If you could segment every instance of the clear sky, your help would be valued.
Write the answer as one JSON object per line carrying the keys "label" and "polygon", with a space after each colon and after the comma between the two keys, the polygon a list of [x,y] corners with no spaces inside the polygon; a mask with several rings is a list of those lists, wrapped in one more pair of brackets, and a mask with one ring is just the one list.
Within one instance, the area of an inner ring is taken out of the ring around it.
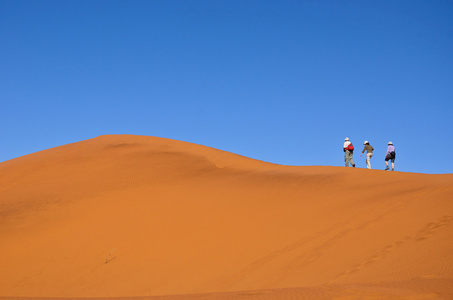
{"label": "clear sky", "polygon": [[353,155],[358,167],[365,167],[365,156],[359,157],[365,139],[376,149],[371,167],[382,170],[388,141],[393,141],[397,151],[396,167],[398,171],[428,173],[453,173],[453,2],[444,0],[428,1],[327,1],[317,0],[295,1],[240,0],[84,1],[44,1],[0,0],[0,162],[38,151],[107,134],[131,134],[163,137],[205,145],[260,160],[287,165],[317,165],[344,166],[342,146],[345,137],[349,137],[357,149]]}

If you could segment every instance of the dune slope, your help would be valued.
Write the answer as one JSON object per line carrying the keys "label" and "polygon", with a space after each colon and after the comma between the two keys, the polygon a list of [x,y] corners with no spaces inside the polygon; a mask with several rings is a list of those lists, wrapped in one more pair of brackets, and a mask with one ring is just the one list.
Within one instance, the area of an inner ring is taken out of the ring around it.
{"label": "dune slope", "polygon": [[207,147],[163,138],[123,135],[110,135],[54,148],[0,163],[0,297],[146,297],[164,295],[176,299],[181,295],[205,294],[218,299],[228,299],[244,295],[252,299],[290,298],[299,295],[300,299],[324,299],[335,297],[362,297],[366,295],[399,299],[447,299],[453,297],[453,174],[433,175],[334,167],[295,167],[270,164]]}

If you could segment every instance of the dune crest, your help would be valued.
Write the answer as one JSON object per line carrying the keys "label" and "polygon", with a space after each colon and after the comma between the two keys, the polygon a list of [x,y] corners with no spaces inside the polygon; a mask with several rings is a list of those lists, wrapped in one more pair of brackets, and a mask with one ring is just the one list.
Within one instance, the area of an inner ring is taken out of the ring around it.
{"label": "dune crest", "polygon": [[449,299],[453,298],[453,174],[433,175],[338,167],[301,167],[276,165],[204,146],[162,138],[127,135],[108,135],[42,151],[0,163],[0,297],[73,297],[106,298],[110,297],[187,299],[202,296],[208,299],[234,299],[245,296],[251,299],[367,299]]}

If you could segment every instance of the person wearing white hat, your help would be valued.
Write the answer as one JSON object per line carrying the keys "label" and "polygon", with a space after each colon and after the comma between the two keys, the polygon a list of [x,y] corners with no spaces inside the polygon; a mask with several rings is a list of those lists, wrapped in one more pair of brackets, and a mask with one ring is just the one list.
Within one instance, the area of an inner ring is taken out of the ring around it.
{"label": "person wearing white hat", "polygon": [[374,148],[370,145],[368,141],[364,141],[364,145],[365,145],[361,154],[360,153],[360,157],[366,150],[367,152],[366,157],[366,161],[367,169],[371,169],[371,167],[370,160],[373,155],[373,152]]}
{"label": "person wearing white hat", "polygon": [[352,167],[355,167],[355,164],[353,160],[353,152],[354,148],[348,137],[346,137],[345,140],[343,149],[345,154],[344,159],[345,157],[345,166],[347,167],[349,166],[349,162],[351,163]]}
{"label": "person wearing white hat", "polygon": [[394,171],[394,163],[396,156],[395,148],[392,142],[390,140],[388,143],[388,148],[385,156],[385,160],[386,168],[385,170],[389,170],[388,160],[391,160],[392,166],[392,171]]}

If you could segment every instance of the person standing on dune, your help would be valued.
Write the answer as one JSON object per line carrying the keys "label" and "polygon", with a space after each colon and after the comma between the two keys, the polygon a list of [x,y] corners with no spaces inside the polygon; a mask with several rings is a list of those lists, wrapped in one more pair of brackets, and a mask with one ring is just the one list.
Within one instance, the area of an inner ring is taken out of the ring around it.
{"label": "person standing on dune", "polygon": [[371,167],[370,160],[373,155],[373,151],[375,149],[370,145],[368,141],[365,141],[364,144],[365,145],[361,154],[360,153],[360,157],[366,150],[367,152],[366,157],[366,161],[367,169],[371,169]]}
{"label": "person standing on dune", "polygon": [[345,157],[345,166],[347,167],[349,166],[349,162],[351,163],[352,167],[355,167],[355,164],[353,160],[353,152],[354,148],[348,137],[346,137],[345,140],[343,149],[345,154],[344,159]]}
{"label": "person standing on dune", "polygon": [[389,170],[388,160],[391,160],[392,166],[392,171],[394,171],[394,163],[396,156],[395,147],[394,147],[392,142],[390,140],[388,143],[388,147],[385,158],[386,169],[384,170]]}

